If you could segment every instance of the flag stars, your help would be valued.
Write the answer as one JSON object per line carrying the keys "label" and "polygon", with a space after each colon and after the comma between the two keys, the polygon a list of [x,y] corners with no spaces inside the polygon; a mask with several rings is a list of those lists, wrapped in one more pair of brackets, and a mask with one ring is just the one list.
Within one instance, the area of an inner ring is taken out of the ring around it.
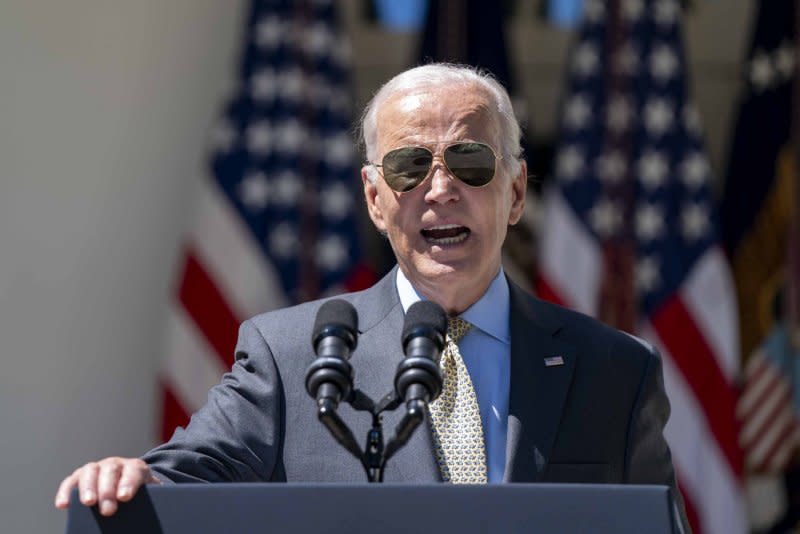
{"label": "flag stars", "polygon": [[329,52],[335,42],[335,37],[327,24],[320,22],[316,22],[307,34],[307,41],[305,45],[306,50],[313,55],[319,57]]}
{"label": "flag stars", "polygon": [[690,190],[695,191],[702,187],[707,182],[710,172],[710,166],[705,156],[700,152],[694,152],[686,157],[681,166],[681,177],[683,182]]}
{"label": "flag stars", "polygon": [[290,223],[280,223],[272,229],[268,236],[268,245],[271,252],[275,257],[286,261],[296,254],[299,243],[297,230]]}
{"label": "flag stars", "polygon": [[328,271],[337,271],[345,264],[348,258],[347,242],[339,236],[334,234],[322,238],[318,243],[316,249],[316,259],[319,265],[324,269]]}
{"label": "flag stars", "polygon": [[351,163],[354,151],[351,138],[345,133],[341,133],[325,139],[325,160],[331,167],[342,168]]}
{"label": "flag stars", "polygon": [[654,6],[654,19],[659,26],[670,26],[676,23],[680,14],[680,6],[676,0],[657,0]]}
{"label": "flag stars", "polygon": [[279,76],[279,90],[281,98],[288,102],[297,102],[303,99],[305,86],[305,78],[301,70],[295,67],[281,72]]}
{"label": "flag stars", "polygon": [[650,68],[653,78],[658,82],[663,84],[669,82],[677,73],[679,66],[679,62],[672,47],[665,45],[658,45],[652,53],[650,59]]}
{"label": "flag stars", "polygon": [[272,146],[272,133],[269,122],[265,120],[261,120],[253,123],[248,126],[245,134],[247,147],[248,151],[254,154],[262,156],[268,154]]}
{"label": "flag stars", "polygon": [[589,217],[590,225],[599,236],[604,239],[613,236],[619,229],[622,222],[622,214],[618,206],[613,202],[606,198],[602,198],[589,210]]}
{"label": "flag stars", "polygon": [[749,78],[755,92],[759,93],[769,89],[775,80],[776,76],[776,72],[773,68],[769,55],[762,51],[757,51],[754,54],[749,66]]}
{"label": "flag stars", "polygon": [[582,151],[576,146],[569,146],[561,150],[557,158],[556,167],[558,176],[565,181],[571,181],[577,178],[584,166],[584,156]]}
{"label": "flag stars", "polygon": [[251,77],[250,84],[250,94],[253,99],[261,102],[268,101],[274,98],[277,92],[278,84],[277,78],[273,70],[269,68],[263,68],[258,71]]}
{"label": "flag stars", "polygon": [[302,183],[298,174],[290,170],[285,170],[280,173],[274,181],[274,195],[275,203],[284,206],[291,206],[295,205],[299,196],[302,191]]}
{"label": "flag stars", "polygon": [[254,38],[258,47],[267,50],[274,49],[279,45],[283,38],[284,32],[284,27],[281,19],[277,16],[271,15],[263,18],[256,24]]}
{"label": "flag stars", "polygon": [[674,113],[673,108],[670,102],[663,98],[653,98],[647,102],[644,111],[644,123],[649,133],[655,137],[659,137],[663,135],[672,127],[674,120]]}
{"label": "flag stars", "polygon": [[606,183],[611,185],[619,183],[624,176],[627,170],[627,165],[626,160],[619,151],[611,151],[601,155],[596,162],[596,171],[600,179]]}
{"label": "flag stars", "polygon": [[696,136],[701,135],[702,129],[700,117],[699,113],[695,107],[689,104],[687,104],[683,109],[682,114],[684,126],[688,132]]}
{"label": "flag stars", "polygon": [[631,23],[635,23],[641,18],[644,11],[644,5],[642,0],[623,0],[622,7],[623,16]]}
{"label": "flag stars", "polygon": [[585,95],[578,94],[570,98],[565,111],[565,122],[567,127],[573,130],[579,130],[584,128],[591,120],[592,115],[591,106],[589,100]]}
{"label": "flag stars", "polygon": [[337,182],[322,190],[321,195],[320,210],[324,217],[334,220],[342,220],[349,214],[353,203],[352,194],[342,182]]}
{"label": "flag stars", "polygon": [[639,239],[644,242],[649,242],[659,238],[664,233],[664,219],[663,212],[659,206],[643,203],[637,209],[635,217],[635,224],[636,234]]}
{"label": "flag stars", "polygon": [[784,41],[780,46],[769,52],[762,50],[755,51],[748,67],[748,76],[754,93],[760,93],[779,86],[790,81],[794,77],[796,54],[793,43]]}
{"label": "flag stars", "polygon": [[591,76],[597,72],[599,65],[599,55],[595,45],[589,42],[582,42],[577,48],[575,52],[572,67],[573,71],[578,75],[583,77],[587,77]]}
{"label": "flag stars", "polygon": [[635,267],[635,286],[638,291],[642,293],[649,293],[655,290],[659,285],[661,280],[660,269],[660,263],[656,257],[652,256],[647,256],[638,260]]}
{"label": "flag stars", "polygon": [[211,133],[211,145],[217,150],[221,152],[230,152],[237,139],[237,133],[230,122],[224,118],[214,127]]}
{"label": "flag stars", "polygon": [[246,207],[253,211],[262,211],[266,206],[269,199],[269,183],[263,173],[259,171],[252,171],[247,174],[238,187],[239,198]]}
{"label": "flag stars", "polygon": [[641,182],[647,190],[652,191],[664,184],[669,170],[669,166],[666,157],[659,152],[650,150],[646,152],[639,160],[638,165],[639,178]]}
{"label": "flag stars", "polygon": [[296,119],[289,119],[279,124],[275,129],[276,147],[280,152],[287,154],[297,154],[300,150],[307,136],[307,131]]}
{"label": "flag stars", "polygon": [[681,220],[681,229],[686,241],[691,242],[697,241],[705,236],[711,227],[707,210],[702,204],[687,204],[683,209],[680,216]]}
{"label": "flag stars", "polygon": [[602,0],[587,0],[584,5],[584,17],[586,21],[592,24],[597,24],[602,21],[606,13],[605,6]]}

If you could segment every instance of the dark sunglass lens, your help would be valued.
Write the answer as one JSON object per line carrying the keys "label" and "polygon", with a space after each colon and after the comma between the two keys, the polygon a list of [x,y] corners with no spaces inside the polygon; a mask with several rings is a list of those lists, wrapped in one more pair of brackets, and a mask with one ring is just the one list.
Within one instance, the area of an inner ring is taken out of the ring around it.
{"label": "dark sunglass lens", "polygon": [[430,151],[421,147],[408,147],[397,149],[389,152],[385,155],[382,163],[384,179],[393,190],[400,192],[409,191],[421,183],[426,177],[431,167],[433,157]]}
{"label": "dark sunglass lens", "polygon": [[488,184],[494,176],[495,170],[495,158],[494,154],[489,146],[481,143],[459,143],[448,147],[444,153],[444,160],[451,172],[459,179],[468,185],[476,187]]}

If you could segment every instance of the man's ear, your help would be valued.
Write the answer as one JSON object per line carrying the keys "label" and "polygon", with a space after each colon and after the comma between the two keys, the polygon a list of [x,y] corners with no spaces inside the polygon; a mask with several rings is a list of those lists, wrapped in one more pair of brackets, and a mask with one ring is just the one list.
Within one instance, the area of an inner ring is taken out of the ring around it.
{"label": "man's ear", "polygon": [[525,160],[520,160],[520,169],[516,176],[512,178],[511,189],[512,200],[508,224],[515,225],[520,219],[524,211],[527,187],[527,165]]}
{"label": "man's ear", "polygon": [[379,231],[385,233],[386,229],[385,223],[383,219],[383,215],[378,200],[378,186],[370,180],[368,173],[367,165],[361,168],[361,175],[365,199],[369,216],[378,230]]}

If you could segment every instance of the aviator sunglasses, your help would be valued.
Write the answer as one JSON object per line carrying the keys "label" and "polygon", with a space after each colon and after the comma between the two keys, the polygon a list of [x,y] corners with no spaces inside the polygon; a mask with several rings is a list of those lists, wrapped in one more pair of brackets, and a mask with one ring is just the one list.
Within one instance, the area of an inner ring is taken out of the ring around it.
{"label": "aviator sunglasses", "polygon": [[[501,159],[488,144],[476,142],[456,142],[446,146],[442,153],[443,162],[449,171],[462,182],[472,187],[481,187],[486,185],[494,178],[497,159]],[[366,162],[382,169],[384,180],[391,189],[398,192],[410,191],[425,181],[432,167],[434,155],[429,148],[418,146],[408,146],[392,150],[385,154],[381,164]]]}

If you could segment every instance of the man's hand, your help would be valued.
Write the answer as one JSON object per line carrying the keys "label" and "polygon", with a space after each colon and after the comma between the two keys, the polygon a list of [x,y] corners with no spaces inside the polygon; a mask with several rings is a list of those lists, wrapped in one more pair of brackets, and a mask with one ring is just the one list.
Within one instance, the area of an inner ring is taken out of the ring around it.
{"label": "man's hand", "polygon": [[99,503],[100,513],[105,516],[113,515],[117,511],[118,501],[126,502],[130,500],[143,484],[152,483],[162,483],[153,474],[145,462],[137,458],[109,457],[97,462],[91,462],[77,469],[62,481],[58,489],[55,499],[55,507],[65,510],[68,506],[70,493],[74,487],[78,486],[81,504],[89,506]]}

